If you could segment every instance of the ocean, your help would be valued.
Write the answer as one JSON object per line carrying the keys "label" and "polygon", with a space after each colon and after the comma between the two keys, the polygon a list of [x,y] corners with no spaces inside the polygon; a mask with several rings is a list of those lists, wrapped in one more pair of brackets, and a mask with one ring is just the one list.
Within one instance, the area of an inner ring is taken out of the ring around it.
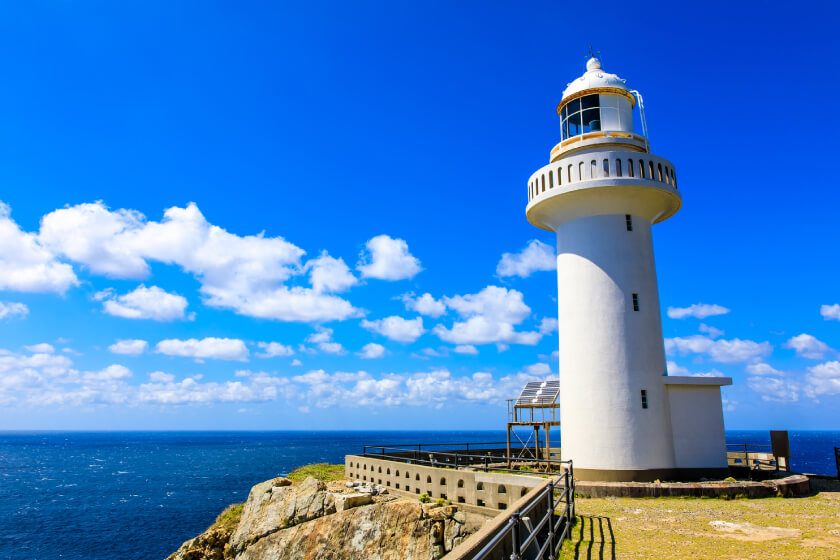
{"label": "ocean", "polygon": [[[360,453],[364,444],[455,443],[504,441],[504,431],[420,432],[373,431],[357,432],[138,432],[112,433],[0,432],[0,560],[43,560],[62,559],[85,560],[162,560],[183,542],[203,531],[228,504],[244,501],[251,486],[302,465],[319,462],[343,463],[344,454]],[[801,432],[790,432],[792,464],[794,471],[836,475],[833,446],[840,446],[840,432]],[[769,444],[769,432],[727,431],[728,443]]]}

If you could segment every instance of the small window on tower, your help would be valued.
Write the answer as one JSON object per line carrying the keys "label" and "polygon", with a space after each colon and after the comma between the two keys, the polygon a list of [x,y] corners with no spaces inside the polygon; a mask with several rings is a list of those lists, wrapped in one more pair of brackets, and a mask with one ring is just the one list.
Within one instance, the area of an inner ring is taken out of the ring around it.
{"label": "small window on tower", "polygon": [[632,216],[628,214],[629,215],[625,215],[626,225],[626,229],[627,231],[631,231],[633,230],[632,221]]}
{"label": "small window on tower", "polygon": [[643,389],[641,391],[641,400],[643,410],[648,408],[647,394],[647,391]]}
{"label": "small window on tower", "polygon": [[638,293],[634,293],[633,292],[632,297],[633,310],[637,312],[639,311],[639,302]]}

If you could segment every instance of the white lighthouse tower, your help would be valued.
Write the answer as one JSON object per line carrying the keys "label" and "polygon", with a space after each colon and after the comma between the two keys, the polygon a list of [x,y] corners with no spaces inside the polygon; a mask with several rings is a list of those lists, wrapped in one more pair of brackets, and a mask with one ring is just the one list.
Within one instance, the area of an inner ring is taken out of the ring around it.
{"label": "white lighthouse tower", "polygon": [[[682,205],[673,163],[650,152],[647,136],[633,133],[633,109],[642,96],[627,89],[624,80],[603,71],[598,58],[588,60],[585,74],[569,84],[556,111],[561,119],[561,142],[550,151],[550,163],[533,174],[528,181],[527,218],[533,225],[557,233],[557,250],[561,440],[563,459],[573,458],[577,477],[590,480],[666,480],[721,475],[727,470],[720,386],[732,384],[729,378],[667,376],[652,238],[651,226],[672,217]],[[646,129],[642,106],[640,120]]]}

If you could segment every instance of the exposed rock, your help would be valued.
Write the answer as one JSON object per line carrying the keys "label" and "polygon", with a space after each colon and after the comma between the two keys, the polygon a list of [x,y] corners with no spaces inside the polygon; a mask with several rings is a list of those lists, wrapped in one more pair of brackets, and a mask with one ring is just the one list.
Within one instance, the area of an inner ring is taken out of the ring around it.
{"label": "exposed rock", "polygon": [[289,486],[290,482],[286,479],[280,478],[256,485],[251,491],[244,507],[240,524],[230,540],[230,555],[235,556],[251,543],[274,532],[336,512],[334,496],[326,492],[324,483],[312,477],[308,478],[298,486]]}
{"label": "exposed rock", "polygon": [[456,538],[464,536],[463,525],[454,521],[452,511],[447,508],[427,509],[415,501],[406,499],[350,509],[279,531],[273,532],[249,545],[236,556],[236,560],[273,560],[279,558],[291,560],[345,560],[356,559],[377,560],[437,560],[450,550]]}
{"label": "exposed rock", "polygon": [[333,497],[334,498],[336,511],[342,511],[356,507],[372,503],[373,500],[371,495],[364,493],[352,493],[350,494],[334,494]]}
{"label": "exposed rock", "polygon": [[232,534],[229,529],[217,528],[214,527],[198,536],[185,542],[176,552],[169,556],[166,560],[224,560],[225,545],[227,545]]}

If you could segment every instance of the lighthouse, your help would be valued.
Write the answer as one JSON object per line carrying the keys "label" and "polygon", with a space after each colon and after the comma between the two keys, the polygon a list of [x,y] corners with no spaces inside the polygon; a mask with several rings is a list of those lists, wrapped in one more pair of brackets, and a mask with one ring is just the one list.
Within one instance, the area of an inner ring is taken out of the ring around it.
{"label": "lighthouse", "polygon": [[[622,78],[604,71],[598,58],[589,58],[585,73],[567,85],[557,109],[561,127],[560,142],[550,152],[549,163],[529,178],[526,216],[531,224],[556,233],[557,257],[561,442],[563,459],[573,459],[577,478],[586,480],[631,481],[673,480],[728,475],[720,386],[731,384],[731,378],[668,376],[665,356],[651,226],[676,215],[682,202],[675,164],[651,152],[641,94],[629,89]],[[638,111],[642,132],[634,131],[634,111]]]}

